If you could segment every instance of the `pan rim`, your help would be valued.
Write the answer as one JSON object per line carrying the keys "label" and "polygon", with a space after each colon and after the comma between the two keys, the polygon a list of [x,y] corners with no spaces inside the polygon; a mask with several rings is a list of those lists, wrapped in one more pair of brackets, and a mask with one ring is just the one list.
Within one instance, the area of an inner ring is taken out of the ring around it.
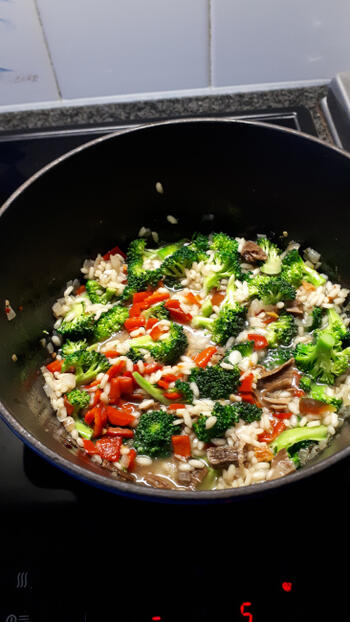
{"label": "pan rim", "polygon": [[[56,453],[36,438],[11,414],[0,399],[0,417],[18,438],[26,445],[50,463],[79,480],[107,491],[139,499],[143,498],[148,500],[179,503],[208,503],[218,501],[234,501],[275,490],[297,482],[312,476],[331,466],[350,455],[350,447],[346,447],[316,464],[311,464],[286,476],[279,478],[236,488],[230,488],[221,490],[195,491],[159,489],[135,483],[125,483],[106,475],[96,473],[83,466],[77,465]],[[161,121],[142,123],[136,126],[119,130],[91,140],[71,150],[52,161],[40,169],[18,187],[10,196],[0,208],[0,218],[16,199],[33,183],[48,171],[67,159],[93,146],[126,134],[148,130],[159,127],[191,123],[202,124],[235,124],[262,127],[270,131],[295,135],[301,140],[311,141],[350,160],[350,154],[335,146],[329,144],[321,139],[296,130],[279,126],[273,126],[266,122],[227,118],[203,117],[185,117]]]}

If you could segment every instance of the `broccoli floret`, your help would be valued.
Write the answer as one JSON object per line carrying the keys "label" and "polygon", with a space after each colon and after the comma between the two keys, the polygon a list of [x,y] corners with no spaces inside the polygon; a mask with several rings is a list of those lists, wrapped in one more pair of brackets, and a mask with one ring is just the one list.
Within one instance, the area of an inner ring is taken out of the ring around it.
{"label": "broccoli floret", "polygon": [[150,251],[146,249],[146,240],[143,238],[139,238],[130,243],[127,253],[128,277],[128,283],[123,292],[121,299],[123,302],[128,300],[136,292],[146,290],[148,286],[155,288],[162,277],[161,269],[149,270],[144,269],[143,265],[146,258],[153,257],[156,255],[156,251]]}
{"label": "broccoli floret", "polygon": [[207,236],[203,234],[199,233],[195,233],[192,238],[190,245],[193,249],[204,255],[209,249],[209,240]]}
{"label": "broccoli floret", "polygon": [[108,359],[101,353],[95,351],[79,350],[67,356],[64,360],[62,367],[62,372],[67,372],[73,369],[76,375],[76,385],[86,384],[94,380],[100,372],[106,372],[110,366]]}
{"label": "broccoli floret", "polygon": [[208,330],[212,333],[212,339],[220,345],[224,345],[230,337],[236,337],[244,328],[246,312],[246,308],[241,306],[234,301],[235,281],[235,276],[231,275],[227,287],[225,298],[221,304],[218,315],[215,319],[199,316],[195,316],[192,321],[193,328],[204,328]]}
{"label": "broccoli floret", "polygon": [[148,319],[150,317],[154,317],[160,320],[165,319],[169,319],[170,315],[170,314],[169,310],[165,307],[165,302],[163,302],[152,306],[148,309],[142,312],[142,315]]}
{"label": "broccoli floret", "polygon": [[239,416],[231,405],[223,405],[219,403],[216,403],[212,412],[211,415],[216,417],[217,419],[216,423],[210,428],[206,430],[206,422],[208,418],[202,415],[199,416],[197,421],[193,425],[193,429],[198,439],[204,442],[209,442],[214,438],[219,438],[223,436],[228,428],[229,428],[239,421]]}
{"label": "broccoli floret", "polygon": [[176,280],[184,278],[185,274],[185,270],[191,267],[194,262],[198,260],[198,252],[190,248],[190,246],[183,246],[165,259],[161,266],[161,271],[164,276],[170,279]]}
{"label": "broccoli floret", "polygon": [[232,405],[225,405],[218,403],[216,403],[211,414],[218,419],[212,428],[206,429],[206,425],[207,417],[200,415],[196,423],[193,424],[193,429],[198,439],[204,442],[208,442],[214,438],[219,438],[223,436],[228,428],[238,423],[239,419],[243,419],[247,423],[260,420],[262,415],[262,409],[253,404],[244,401],[242,402],[238,402]]}
{"label": "broccoli floret", "polygon": [[263,366],[270,370],[283,364],[289,360],[294,356],[294,349],[286,347],[280,346],[279,347],[269,348],[267,352],[266,356],[262,362]]}
{"label": "broccoli floret", "polygon": [[203,316],[195,316],[192,321],[192,326],[195,328],[206,328],[212,335],[212,340],[220,345],[224,345],[231,336],[235,337],[243,330],[245,322],[246,309],[237,304],[235,309],[225,308],[221,310],[216,319],[201,317]]}
{"label": "broccoli floret", "polygon": [[107,311],[102,313],[94,328],[94,335],[96,339],[100,341],[106,339],[119,330],[123,325],[128,316],[128,309],[119,305],[116,305]]}
{"label": "broccoli floret", "polygon": [[281,272],[281,268],[282,262],[280,256],[281,251],[276,245],[265,237],[257,239],[257,243],[267,255],[267,258],[263,264],[260,268],[261,272],[268,275],[276,275]]}
{"label": "broccoli floret", "polygon": [[214,251],[214,265],[215,269],[207,276],[204,282],[204,288],[207,293],[214,287],[218,286],[221,280],[225,278],[229,278],[234,275],[236,279],[242,279],[242,273],[240,259],[240,255],[238,251],[238,242],[234,239],[223,233],[219,233],[214,235],[210,244],[210,250]]}
{"label": "broccoli floret", "polygon": [[134,446],[138,453],[147,455],[151,457],[166,457],[170,455],[172,450],[171,443],[172,436],[180,433],[181,427],[174,425],[175,417],[163,410],[157,411],[149,411],[141,415],[134,436]]}
{"label": "broccoli floret", "polygon": [[94,314],[85,312],[85,307],[83,302],[78,302],[73,304],[71,309],[69,310],[61,324],[57,329],[57,332],[61,334],[64,338],[75,339],[83,339],[88,337],[92,334],[94,327]]}
{"label": "broccoli floret", "polygon": [[291,249],[285,256],[282,262],[282,277],[295,287],[299,287],[303,280],[311,283],[317,287],[325,283],[326,279],[319,274],[315,269],[311,268],[304,262],[297,249]]}
{"label": "broccoli floret", "polygon": [[[326,391],[329,385],[324,385],[316,383],[311,383],[309,387],[306,391],[309,395],[310,398],[320,401],[328,405],[333,406],[337,412],[342,406],[343,402],[341,398],[337,398],[333,396],[328,395]],[[300,382],[298,386],[301,386]],[[305,386],[304,382],[302,386]]]}
{"label": "broccoli floret", "polygon": [[225,369],[219,365],[212,366],[208,366],[205,368],[192,368],[189,380],[191,382],[195,382],[199,388],[200,397],[209,398],[213,400],[217,400],[223,398],[228,398],[230,394],[235,392],[239,383],[240,373],[238,367],[234,366],[232,370]]}
{"label": "broccoli floret", "polygon": [[175,385],[175,391],[181,393],[182,397],[181,398],[181,402],[187,403],[191,404],[193,401],[193,392],[191,388],[189,383],[180,380],[176,380]]}
{"label": "broccoli floret", "polygon": [[71,405],[74,406],[74,410],[73,415],[74,417],[78,415],[79,411],[85,408],[89,405],[90,401],[90,394],[86,391],[77,389],[73,389],[73,390],[66,394],[66,398]]}
{"label": "broccoli floret", "polygon": [[325,330],[319,331],[313,343],[301,343],[297,344],[295,352],[295,359],[297,367],[303,371],[307,372],[313,379],[328,384],[333,384],[336,376],[339,376],[347,370],[349,362],[350,354],[349,350],[340,350],[337,342],[332,334]]}
{"label": "broccoli floret", "polygon": [[111,301],[111,300],[115,295],[115,290],[108,288],[103,288],[97,281],[93,280],[88,280],[86,283],[86,291],[91,302],[94,303],[106,304]]}
{"label": "broccoli floret", "polygon": [[299,388],[305,392],[305,393],[309,393],[310,390],[313,383],[313,379],[309,376],[306,374],[302,374],[302,375],[299,380]]}
{"label": "broccoli floret", "polygon": [[260,421],[262,414],[262,409],[256,405],[245,401],[240,402],[236,402],[232,407],[237,414],[239,418],[244,420],[246,424],[247,423],[251,423],[255,421]]}
{"label": "broccoli floret", "polygon": [[152,384],[148,381],[138,372],[133,372],[133,377],[136,383],[146,392],[150,395],[157,401],[165,405],[170,405],[171,401],[164,397],[163,392],[159,388]]}
{"label": "broccoli floret", "polygon": [[295,299],[296,291],[294,287],[283,278],[280,276],[276,276],[268,277],[263,275],[259,275],[249,281],[249,291],[251,296],[257,296],[265,304],[275,304],[281,301],[286,301]]}
{"label": "broccoli floret", "polygon": [[319,425],[321,426],[292,428],[284,431],[271,442],[270,447],[276,453],[283,449],[288,449],[299,442],[309,440],[321,442],[327,438],[328,430],[327,426]]}
{"label": "broccoli floret", "polygon": [[86,349],[88,345],[86,339],[84,339],[77,341],[72,341],[68,339],[67,340],[62,347],[61,352],[63,356],[64,357],[65,357],[74,352],[80,350]]}
{"label": "broccoli floret", "polygon": [[188,345],[188,341],[182,326],[173,322],[172,322],[166,338],[159,341],[153,341],[149,334],[133,339],[128,342],[130,345],[130,349],[128,355],[133,360],[142,360],[143,355],[142,350],[148,350],[154,359],[168,365],[174,365],[184,353]]}
{"label": "broccoli floret", "polygon": [[308,332],[311,332],[321,327],[322,321],[323,309],[320,307],[314,307],[308,319],[310,323],[309,327],[307,328]]}
{"label": "broccoli floret", "polygon": [[233,346],[226,355],[225,358],[225,362],[230,363],[229,357],[232,352],[237,351],[241,354],[242,358],[249,356],[253,353],[254,349],[254,341],[247,341],[239,343],[238,343]]}
{"label": "broccoli floret", "polygon": [[334,308],[328,308],[327,311],[327,316],[328,324],[326,330],[331,333],[336,340],[342,341],[347,333],[347,329],[343,321],[339,315]]}
{"label": "broccoli floret", "polygon": [[271,348],[272,347],[277,347],[278,344],[285,345],[289,345],[296,334],[297,333],[297,329],[295,321],[292,315],[288,314],[282,314],[277,320],[269,324],[266,331],[266,338]]}

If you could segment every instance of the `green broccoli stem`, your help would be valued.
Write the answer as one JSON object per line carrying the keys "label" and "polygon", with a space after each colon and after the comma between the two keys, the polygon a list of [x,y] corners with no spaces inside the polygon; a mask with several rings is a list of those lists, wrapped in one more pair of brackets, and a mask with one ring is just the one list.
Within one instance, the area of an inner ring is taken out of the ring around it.
{"label": "green broccoli stem", "polygon": [[171,401],[164,397],[162,391],[153,385],[137,372],[133,372],[133,377],[136,383],[146,392],[150,395],[157,401],[167,406],[171,404]]}
{"label": "green broccoli stem", "polygon": [[206,298],[203,303],[200,310],[203,317],[209,317],[213,312],[213,307],[210,298]]}
{"label": "green broccoli stem", "polygon": [[323,285],[326,281],[326,279],[319,274],[315,269],[309,267],[308,265],[304,264],[303,268],[304,274],[304,280],[311,283],[312,284],[317,287]]}
{"label": "green broccoli stem", "polygon": [[143,347],[146,349],[153,346],[155,343],[149,335],[142,335],[144,336],[134,338],[134,339],[126,341],[128,342],[126,343],[132,347],[142,348]]}
{"label": "green broccoli stem", "polygon": [[332,350],[334,347],[336,342],[334,337],[330,333],[326,332],[320,332],[317,340],[316,353],[316,357],[321,366],[323,362],[329,365],[330,358],[332,358]]}
{"label": "green broccoli stem", "polygon": [[89,441],[92,437],[93,433],[93,429],[88,426],[80,420],[76,420],[75,422],[75,426],[77,430],[80,435],[81,436]]}
{"label": "green broccoli stem", "polygon": [[159,258],[164,259],[169,256],[176,252],[178,249],[182,247],[185,241],[186,240],[182,240],[179,242],[167,245],[156,250],[156,254]]}
{"label": "green broccoli stem", "polygon": [[191,325],[193,328],[204,328],[210,331],[212,330],[212,326],[214,321],[213,319],[200,316],[194,316],[192,320]]}
{"label": "green broccoli stem", "polygon": [[213,287],[216,287],[219,282],[221,278],[223,278],[221,274],[217,272],[214,272],[207,277],[204,282],[204,289],[207,294]]}
{"label": "green broccoli stem", "polygon": [[328,430],[327,426],[321,425],[320,426],[310,427],[302,427],[289,429],[282,432],[270,445],[271,449],[276,453],[283,449],[287,449],[299,442],[307,440],[317,441],[319,442],[325,440],[327,437]]}
{"label": "green broccoli stem", "polygon": [[197,486],[197,490],[208,490],[212,489],[215,483],[217,478],[219,475],[219,471],[208,466],[208,471],[201,483]]}

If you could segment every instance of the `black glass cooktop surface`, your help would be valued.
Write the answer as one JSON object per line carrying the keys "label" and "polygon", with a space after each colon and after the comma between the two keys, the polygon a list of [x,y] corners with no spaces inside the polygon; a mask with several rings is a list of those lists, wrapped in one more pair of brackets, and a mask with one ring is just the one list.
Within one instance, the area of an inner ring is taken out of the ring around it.
{"label": "black glass cooktop surface", "polygon": [[[346,460],[298,485],[245,501],[201,506],[161,504],[124,498],[107,493],[77,481],[49,464],[22,444],[0,419],[0,511],[2,531],[0,563],[0,622],[76,622],[114,621],[119,622],[187,622],[191,621],[260,622],[347,619],[346,573],[341,562],[349,553],[347,530],[347,494],[350,482],[350,460]],[[0,206],[14,190],[37,170],[60,155],[93,138],[123,128],[117,124],[51,129],[0,134]],[[305,107],[292,109],[247,112],[243,115],[228,111],[221,116],[264,121],[316,135],[311,115]]]}

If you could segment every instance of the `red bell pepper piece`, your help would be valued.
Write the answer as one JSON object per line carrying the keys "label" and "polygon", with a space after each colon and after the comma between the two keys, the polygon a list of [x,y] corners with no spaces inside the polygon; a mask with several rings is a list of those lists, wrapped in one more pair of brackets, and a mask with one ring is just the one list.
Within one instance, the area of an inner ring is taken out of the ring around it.
{"label": "red bell pepper piece", "polygon": [[161,302],[170,298],[170,294],[167,292],[158,292],[156,291],[143,300],[142,305],[142,309],[145,310],[157,303]]}
{"label": "red bell pepper piece", "polygon": [[129,310],[129,318],[134,317],[140,317],[143,306],[142,308],[143,303],[134,303]]}
{"label": "red bell pepper piece", "polygon": [[102,393],[102,391],[101,389],[97,389],[94,394],[93,401],[91,405],[91,409],[92,408],[96,406],[97,406],[98,402],[100,401],[100,397]]}
{"label": "red bell pepper piece", "polygon": [[86,291],[86,287],[84,284],[80,286],[76,291],[76,295],[79,295]]}
{"label": "red bell pepper piece", "polygon": [[107,261],[110,257],[111,256],[117,254],[121,255],[124,259],[126,258],[126,254],[117,246],[114,247],[114,248],[110,250],[104,255],[103,254],[103,259]]}
{"label": "red bell pepper piece", "polygon": [[96,448],[94,443],[90,440],[86,439],[83,439],[84,448],[86,452],[90,455],[98,454],[99,453],[97,448]]}
{"label": "red bell pepper piece", "polygon": [[164,397],[171,400],[175,400],[181,398],[182,396],[182,394],[178,392],[174,391],[170,392],[164,392]]}
{"label": "red bell pepper piece", "polygon": [[176,375],[172,373],[170,373],[163,375],[161,378],[167,382],[174,382],[179,379]]}
{"label": "red bell pepper piece", "polygon": [[152,294],[152,292],[150,291],[145,291],[141,292],[138,292],[133,295],[133,304],[142,302]]}
{"label": "red bell pepper piece", "polygon": [[185,295],[186,301],[190,304],[201,305],[201,299],[197,296],[192,293],[193,292],[189,292]]}
{"label": "red bell pepper piece", "polygon": [[155,341],[159,340],[160,336],[166,332],[168,332],[168,326],[160,325],[160,327],[157,323],[152,329],[150,333],[151,338]]}
{"label": "red bell pepper piece", "polygon": [[187,323],[191,321],[193,316],[189,313],[185,313],[182,309],[169,309],[170,317],[173,321],[181,323]]}
{"label": "red bell pepper piece", "polygon": [[211,300],[213,306],[219,306],[224,299],[225,297],[225,295],[217,292],[212,295]]}
{"label": "red bell pepper piece", "polygon": [[127,318],[124,324],[124,326],[128,332],[130,332],[138,328],[143,327],[144,327],[146,323],[146,319],[144,317],[140,316],[138,317],[131,317]]}
{"label": "red bell pepper piece", "polygon": [[272,424],[272,428],[271,432],[264,432],[258,435],[258,438],[257,436],[259,442],[270,442],[272,441],[283,432],[286,428],[285,424],[281,421],[273,421]]}
{"label": "red bell pepper piece", "polygon": [[262,335],[258,334],[248,334],[248,340],[254,341],[254,349],[256,350],[260,350],[265,348],[268,347],[268,342],[266,338]]}
{"label": "red bell pepper piece", "polygon": [[170,383],[162,379],[160,379],[157,383],[158,386],[166,390],[170,387],[169,386]]}
{"label": "red bell pepper piece", "polygon": [[143,374],[145,375],[149,375],[157,371],[162,369],[163,367],[161,364],[157,363],[150,363],[145,365],[144,366],[144,370]]}
{"label": "red bell pepper piece", "polygon": [[171,437],[174,453],[178,455],[182,456],[186,458],[191,455],[191,446],[190,439],[188,435],[175,435]]}
{"label": "red bell pepper piece", "polygon": [[119,380],[119,376],[111,379],[110,384],[110,391],[108,396],[109,398],[109,403],[111,404],[115,404],[119,399],[121,395]]}
{"label": "red bell pepper piece", "polygon": [[153,328],[153,326],[159,322],[160,321],[156,318],[150,317],[152,318],[148,318],[146,324],[146,330],[149,330]]}
{"label": "red bell pepper piece", "polygon": [[130,429],[126,428],[118,427],[111,427],[107,428],[107,435],[114,436],[119,436],[123,438],[132,438],[134,435],[134,431]]}
{"label": "red bell pepper piece", "polygon": [[65,395],[64,400],[64,405],[66,409],[68,417],[69,415],[70,417],[73,413],[75,409],[75,408],[68,400]]}
{"label": "red bell pepper piece", "polygon": [[168,310],[173,309],[181,309],[179,300],[175,299],[170,299],[165,302],[165,306]]}
{"label": "red bell pepper piece", "polygon": [[175,404],[171,404],[168,406],[168,410],[175,410],[183,408],[186,408],[186,405],[184,404],[177,403]]}
{"label": "red bell pepper piece", "polygon": [[63,361],[61,360],[55,360],[53,361],[47,365],[46,366],[48,370],[52,373],[56,372],[56,371],[60,372],[63,364]]}
{"label": "red bell pepper piece", "polygon": [[115,358],[121,355],[116,351],[114,350],[108,350],[103,352],[103,354],[108,358]]}
{"label": "red bell pepper piece", "polygon": [[125,360],[120,360],[112,366],[108,371],[107,373],[109,377],[109,379],[111,379],[116,376],[119,375],[123,374],[126,368],[126,364]]}
{"label": "red bell pepper piece", "polygon": [[238,389],[239,392],[250,393],[252,392],[252,385],[254,380],[254,376],[251,372],[243,379]]}
{"label": "red bell pepper piece", "polygon": [[193,359],[197,366],[202,367],[200,368],[205,368],[214,354],[217,352],[217,348],[213,346],[209,346],[209,347],[205,349],[194,357]]}
{"label": "red bell pepper piece", "polygon": [[135,461],[135,460],[137,453],[135,449],[133,448],[131,448],[127,457],[128,457],[129,461],[128,460],[128,465],[127,467],[128,471],[132,471],[134,467]]}
{"label": "red bell pepper piece", "polygon": [[105,408],[107,416],[109,421],[112,425],[123,426],[128,426],[132,425],[135,421],[135,417],[125,410],[121,409],[117,409],[109,406]]}
{"label": "red bell pepper piece", "polygon": [[119,382],[119,386],[121,395],[131,395],[133,391],[134,385],[133,378],[126,375],[128,373],[132,374],[130,373],[132,372],[127,372],[122,376],[118,377]]}
{"label": "red bell pepper piece", "polygon": [[274,413],[273,416],[278,419],[281,420],[285,419],[289,419],[292,415],[292,413],[290,412],[284,412],[280,413]]}
{"label": "red bell pepper piece", "polygon": [[96,441],[96,447],[101,458],[113,462],[118,461],[120,457],[120,451],[122,443],[122,440],[120,436],[117,436],[112,438],[105,437],[100,439]]}

